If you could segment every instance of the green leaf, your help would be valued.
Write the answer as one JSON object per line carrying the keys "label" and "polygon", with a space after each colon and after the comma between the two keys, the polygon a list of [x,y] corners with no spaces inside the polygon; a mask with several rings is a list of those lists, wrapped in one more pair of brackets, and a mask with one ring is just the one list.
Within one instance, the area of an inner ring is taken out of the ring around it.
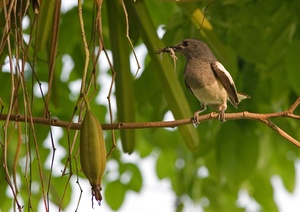
{"label": "green leaf", "polygon": [[[5,201],[4,201],[1,201],[1,205],[0,205],[1,210],[5,211],[9,211],[9,210],[11,207],[11,203],[12,199],[7,197],[7,193],[9,190],[9,192],[11,191],[9,187],[6,183],[1,183],[0,186],[0,194],[3,198],[3,200],[4,200],[4,196],[5,198],[6,196]],[[5,182],[5,173],[2,168],[2,170],[0,172],[0,178],[1,182]],[[0,162],[3,163],[3,159],[2,161],[3,155],[3,151],[1,151],[0,155],[1,159]]]}
{"label": "green leaf", "polygon": [[[126,5],[128,8],[128,12],[135,17],[142,27],[140,29],[142,38],[148,50],[149,55],[151,58],[153,63],[155,64],[157,73],[159,73],[159,81],[161,85],[164,89],[162,90],[168,102],[168,104],[175,118],[178,119],[186,117],[190,117],[192,113],[187,102],[183,92],[181,86],[175,76],[168,72],[173,69],[170,59],[168,60],[161,61],[158,55],[154,53],[157,51],[157,46],[161,47],[165,46],[159,39],[156,33],[156,29],[152,21],[149,13],[143,1],[139,1],[135,3],[129,1],[125,1]],[[199,141],[198,135],[195,129],[192,125],[185,125],[178,128],[186,144],[191,151],[195,151],[198,147]]]}
{"label": "green leaf", "polygon": [[[124,11],[122,9],[121,4],[116,4],[119,2],[113,1],[108,1],[107,6],[108,22],[109,26],[111,45],[113,55],[114,69],[117,75],[115,80],[117,105],[117,112],[118,118],[120,122],[134,122],[135,120],[134,100],[133,83],[133,77],[130,71],[130,65],[129,61],[130,53],[129,47],[130,48],[128,39],[126,37],[125,24],[124,19],[125,15],[123,15]],[[126,153],[130,154],[134,151],[135,141],[135,130],[121,130],[121,139],[123,150]]]}
{"label": "green leaf", "polygon": [[150,154],[153,150],[154,147],[153,146],[151,143],[147,142],[147,137],[149,141],[151,138],[151,136],[149,130],[143,130],[143,132],[141,135],[141,131],[138,131],[137,134],[137,138],[139,142],[137,144],[137,149],[141,158],[144,158],[150,155]]}
{"label": "green leaf", "polygon": [[[66,207],[70,204],[72,191],[71,185],[66,187],[67,180],[68,180],[67,178],[55,177],[52,176],[51,183],[50,191],[51,195],[51,201],[58,206],[60,206],[60,204],[62,208],[61,209],[65,210]],[[62,200],[62,198],[64,194],[64,196],[63,203]],[[66,188],[66,192],[65,190]],[[61,201],[62,203],[61,205]],[[65,180],[62,180],[63,179]]]}
{"label": "green leaf", "polygon": [[[273,167],[274,171],[274,174],[279,175],[281,178],[285,187],[288,191],[292,193],[295,187],[296,179],[297,177],[295,167],[295,162],[297,158],[296,154],[297,152],[294,146],[289,142],[280,136],[276,134],[272,134],[272,136],[270,139],[273,144],[270,150],[271,150],[272,156],[270,162],[274,163]],[[299,126],[294,121],[296,120],[278,119],[275,123],[285,131],[296,138],[294,135],[297,130]]]}
{"label": "green leaf", "polygon": [[274,192],[270,182],[270,177],[271,177],[267,171],[263,170],[259,170],[254,176],[251,180],[253,186],[250,191],[250,196],[253,196],[257,202],[261,205],[262,209],[262,211],[278,211],[278,209],[275,203],[273,198],[274,194]]}
{"label": "green leaf", "polygon": [[294,90],[297,95],[300,95],[300,91],[299,74],[299,70],[300,64],[299,55],[300,43],[299,41],[295,41],[289,45],[286,56],[284,61],[287,68],[287,79],[290,84]]}
{"label": "green leaf", "polygon": [[209,205],[207,206],[206,211],[244,211],[242,210],[238,210],[236,203],[237,197],[237,190],[235,189],[230,188],[226,186],[222,186],[222,183],[218,180],[209,178],[205,178],[204,180],[203,178],[203,185],[202,192],[205,198],[206,197],[207,197],[209,201]]}
{"label": "green leaf", "polygon": [[241,127],[236,123],[228,123],[230,122],[224,124],[217,137],[217,156],[221,171],[221,172],[227,179],[231,184],[236,186],[243,180],[249,177],[253,171],[255,169],[258,157],[258,138],[253,134],[248,131],[246,127]]}
{"label": "green leaf", "polygon": [[171,177],[174,173],[174,167],[175,157],[174,153],[167,151],[169,152],[162,152],[159,156],[156,163],[156,172],[159,179],[168,178],[166,177]]}
{"label": "green leaf", "polygon": [[43,14],[40,18],[38,24],[37,36],[36,41],[36,45],[38,50],[44,51],[47,43],[48,43],[51,38],[51,32],[53,24],[54,14],[55,1],[53,0],[49,0],[51,1],[43,1],[41,2],[40,13]]}
{"label": "green leaf", "polygon": [[122,164],[120,167],[120,173],[123,174],[127,174],[132,177],[131,178],[128,183],[127,186],[127,188],[136,192],[139,192],[142,186],[142,182],[143,182],[141,173],[137,166],[135,164],[127,163],[126,164]]}
{"label": "green leaf", "polygon": [[104,194],[105,194],[105,199],[109,206],[114,210],[118,210],[122,204],[123,203],[126,191],[126,189],[124,185],[119,181],[113,181],[106,186]]}

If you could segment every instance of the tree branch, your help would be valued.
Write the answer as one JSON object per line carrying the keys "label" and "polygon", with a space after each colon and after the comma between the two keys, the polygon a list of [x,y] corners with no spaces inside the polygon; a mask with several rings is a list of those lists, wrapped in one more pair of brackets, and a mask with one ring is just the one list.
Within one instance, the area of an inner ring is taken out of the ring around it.
{"label": "tree branch", "polygon": [[[300,116],[293,113],[300,103],[300,96],[291,107],[287,110],[282,112],[261,114],[248,112],[247,111],[235,113],[226,113],[224,118],[228,121],[229,120],[246,119],[255,120],[263,123],[284,138],[295,145],[300,148],[300,142],[291,136],[283,130],[270,120],[272,118],[288,117],[293,119],[300,120]],[[170,121],[144,122],[136,123],[126,123],[122,122],[110,124],[101,124],[103,130],[109,130],[116,129],[114,130],[129,129],[156,128],[174,128],[180,126],[180,125],[193,124],[193,118],[187,118],[178,120]],[[59,120],[56,118],[48,118],[34,117],[30,118],[17,114],[12,114],[9,118],[10,121],[25,122],[30,122],[31,120],[36,124],[48,125],[72,129],[76,130],[80,130],[81,124],[79,123],[72,123],[64,121]],[[208,114],[203,115],[199,115],[198,120],[201,122],[203,122],[214,119],[218,120],[218,113],[213,112]],[[0,114],[0,120],[6,120],[8,115],[6,114]]]}

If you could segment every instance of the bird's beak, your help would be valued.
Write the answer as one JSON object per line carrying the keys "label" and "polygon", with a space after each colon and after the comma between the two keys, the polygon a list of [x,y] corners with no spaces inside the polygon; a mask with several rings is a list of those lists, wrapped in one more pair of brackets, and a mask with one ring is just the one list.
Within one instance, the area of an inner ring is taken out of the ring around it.
{"label": "bird's beak", "polygon": [[166,47],[170,50],[171,49],[175,52],[179,52],[183,49],[181,44],[182,43],[178,44],[175,46]]}
{"label": "bird's beak", "polygon": [[162,52],[165,53],[165,52],[169,52],[173,51],[173,52],[177,50],[177,46],[169,46],[171,47],[166,47],[156,52],[158,54]]}
{"label": "bird's beak", "polygon": [[171,46],[167,48],[173,49],[173,51],[176,51],[178,49],[177,46]]}

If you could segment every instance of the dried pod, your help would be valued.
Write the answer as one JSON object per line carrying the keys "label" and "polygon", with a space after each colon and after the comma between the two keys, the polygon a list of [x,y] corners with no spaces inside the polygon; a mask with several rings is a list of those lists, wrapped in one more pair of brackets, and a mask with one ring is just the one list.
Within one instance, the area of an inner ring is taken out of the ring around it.
{"label": "dried pod", "polygon": [[80,160],[82,169],[84,174],[89,181],[92,187],[92,194],[98,202],[99,206],[102,199],[101,193],[100,195],[102,177],[104,173],[106,165],[106,150],[105,143],[101,126],[96,116],[92,112],[88,107],[85,116],[81,125],[80,142]]}

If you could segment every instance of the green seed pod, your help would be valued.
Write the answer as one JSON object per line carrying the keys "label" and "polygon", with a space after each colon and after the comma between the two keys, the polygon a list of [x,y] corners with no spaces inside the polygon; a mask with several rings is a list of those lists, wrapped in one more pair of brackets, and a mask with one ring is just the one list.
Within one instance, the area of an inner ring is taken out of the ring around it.
{"label": "green seed pod", "polygon": [[106,165],[106,150],[105,143],[101,126],[98,120],[91,110],[87,109],[85,116],[81,125],[80,142],[80,160],[82,169],[84,174],[89,181],[92,187],[92,194],[100,205],[102,198],[100,191],[101,191],[101,185],[102,177],[104,173]]}

